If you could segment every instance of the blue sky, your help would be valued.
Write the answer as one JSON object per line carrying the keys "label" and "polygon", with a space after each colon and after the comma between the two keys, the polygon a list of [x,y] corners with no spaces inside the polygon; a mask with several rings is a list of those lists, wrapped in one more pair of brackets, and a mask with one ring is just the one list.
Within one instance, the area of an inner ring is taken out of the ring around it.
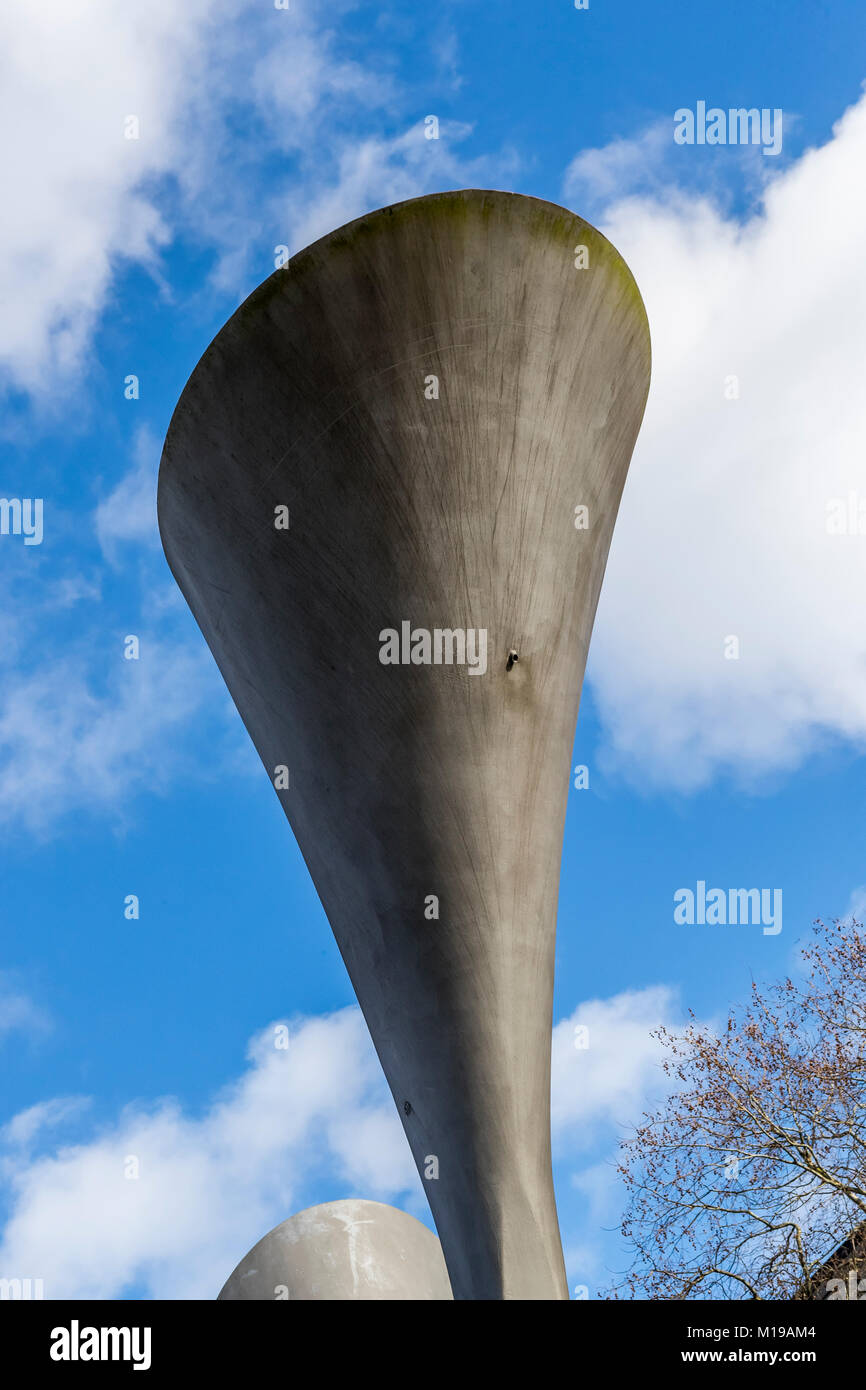
{"label": "blue sky", "polygon": [[[442,187],[501,187],[562,202],[601,225],[627,259],[645,296],[654,341],[654,378],[599,606],[573,761],[589,767],[590,788],[570,791],[560,902],[554,1046],[554,1133],[557,1191],[570,1284],[595,1294],[622,1265],[615,1146],[661,1085],[652,1028],[684,1013],[715,1020],[758,979],[785,973],[812,918],[844,914],[862,901],[866,638],[858,598],[866,581],[866,537],[827,532],[833,499],[866,498],[864,371],[864,11],[853,2],[701,6],[568,0],[368,4],[218,0],[10,4],[0,20],[0,82],[7,212],[0,233],[1,496],[44,499],[43,544],[0,535],[0,867],[2,930],[0,957],[0,1275],[44,1278],[46,1295],[213,1297],[239,1258],[271,1225],[312,1202],[353,1195],[393,1202],[429,1217],[325,917],[280,807],[158,548],[155,476],[168,419],[192,366],[238,303],[272,271],[276,246],[295,249],[366,210]],[[698,883],[783,890],[783,930],[674,924],[673,893]],[[697,103],[784,111],[784,149],[675,145],[673,112]],[[275,1055],[269,1029],[290,1020],[293,1047]],[[574,1023],[589,1025],[590,1048],[573,1047]],[[126,635],[140,637],[140,660],[123,660]],[[439,116],[440,140],[424,140],[423,119]],[[126,895],[140,897],[140,919],[124,918]],[[139,399],[124,399],[127,375],[139,377]],[[139,117],[139,139],[123,138],[127,116]]]}

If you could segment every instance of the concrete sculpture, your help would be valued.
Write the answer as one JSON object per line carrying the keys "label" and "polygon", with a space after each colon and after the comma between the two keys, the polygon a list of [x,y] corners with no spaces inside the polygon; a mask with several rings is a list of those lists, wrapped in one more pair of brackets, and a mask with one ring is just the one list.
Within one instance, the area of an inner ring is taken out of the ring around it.
{"label": "concrete sculpture", "polygon": [[222,1301],[363,1301],[450,1300],[452,1295],[439,1241],[423,1224],[399,1209],[372,1201],[346,1200],[322,1204],[305,1210],[278,1225],[259,1241],[237,1266],[218,1296]]}
{"label": "concrete sculpture", "polygon": [[165,553],[281,799],[335,934],[394,1097],[435,1218],[456,1299],[567,1298],[551,1171],[549,1101],[554,945],[560,859],[575,725],[588,645],[617,509],[649,387],[650,347],[645,310],[628,267],[602,234],[562,207],[511,193],[465,190],[415,199],[361,218],[303,250],[248,298],[214,340],[192,374],[170,424],[160,472],[159,517]]}

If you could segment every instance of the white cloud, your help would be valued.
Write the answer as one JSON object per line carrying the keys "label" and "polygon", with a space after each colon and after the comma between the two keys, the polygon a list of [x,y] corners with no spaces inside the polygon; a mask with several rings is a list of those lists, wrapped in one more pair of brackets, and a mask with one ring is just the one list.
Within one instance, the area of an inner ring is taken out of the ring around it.
{"label": "white cloud", "polygon": [[627,189],[631,195],[649,188],[658,188],[662,181],[665,158],[673,147],[671,121],[658,121],[634,138],[616,138],[604,147],[582,150],[570,163],[564,179],[564,197],[582,214],[599,201],[607,204]]}
{"label": "white cloud", "polygon": [[[591,1164],[572,1175],[570,1188],[580,1199],[580,1219],[571,1221],[569,1237],[564,1237],[563,1246],[569,1285],[573,1296],[595,1298],[599,1288],[610,1283],[610,1261],[612,1254],[619,1256],[619,1249],[602,1234],[620,1227],[625,1199],[625,1187],[617,1171],[618,1154],[614,1151],[602,1161]],[[577,1295],[576,1290],[581,1286],[588,1292]]]}
{"label": "white cloud", "polygon": [[[737,223],[705,197],[624,197],[609,208],[601,226],[630,264],[646,302],[653,340],[653,385],[615,533],[592,645],[589,672],[614,764],[636,780],[692,790],[724,772],[746,780],[793,768],[830,738],[845,738],[861,748],[866,737],[866,633],[857,618],[857,597],[866,587],[866,536],[826,534],[827,504],[854,491],[866,503],[866,393],[861,382],[866,351],[866,280],[862,273],[862,248],[866,234],[866,187],[856,173],[866,158],[866,97],[840,119],[829,142],[788,166],[765,188],[763,208]],[[739,638],[739,660],[725,659],[725,639]],[[724,396],[731,376],[738,380],[739,399]]]}
{"label": "white cloud", "polygon": [[136,434],[133,446],[134,463],[131,469],[97,508],[95,521],[97,534],[103,554],[112,563],[116,563],[124,546],[129,542],[158,547],[160,543],[157,520],[157,482],[160,452],[160,446],[147,427],[141,427]]}
{"label": "white cloud", "polygon": [[60,1126],[80,1116],[90,1103],[89,1098],[72,1096],[55,1098],[34,1105],[18,1113],[0,1129],[0,1146],[8,1150],[29,1151],[36,1140],[44,1136],[47,1130]]}
{"label": "white cloud", "polygon": [[602,1136],[638,1119],[644,1099],[654,1086],[665,1085],[659,1065],[665,1052],[651,1031],[674,1020],[678,998],[671,988],[658,986],[636,991],[627,991],[605,1000],[597,999],[582,1003],[571,1016],[560,1021],[553,1029],[552,1060],[552,1128],[555,1141],[571,1152],[587,1149]]}
{"label": "white cloud", "polygon": [[[0,13],[0,125],[15,136],[4,141],[0,174],[4,191],[4,213],[0,235],[0,297],[5,305],[0,332],[0,365],[19,386],[46,394],[82,367],[85,349],[121,265],[142,263],[159,279],[161,254],[178,229],[178,217],[207,245],[254,234],[245,178],[273,150],[305,148],[325,115],[351,106],[354,116],[391,98],[390,86],[383,75],[340,56],[335,36],[322,28],[322,18],[332,22],[335,7],[299,2],[286,12],[245,0],[130,0],[120,6],[111,0],[9,0]],[[128,138],[128,117],[138,118],[138,138]]]}
{"label": "white cloud", "polygon": [[[127,257],[150,264],[169,234],[152,198],[141,191],[144,181],[165,175],[177,157],[177,122],[197,43],[211,7],[207,0],[191,0],[180,7],[171,0],[132,0],[120,6],[108,0],[48,0],[35,6],[26,0],[11,0],[0,10],[0,124],[11,136],[3,142],[4,217],[0,237],[0,296],[5,304],[0,333],[0,362],[26,387],[46,386],[45,378],[76,366],[107,292],[117,261]],[[141,139],[124,139],[124,120],[136,114],[141,121]]]}
{"label": "white cloud", "polygon": [[18,1032],[31,1037],[42,1035],[50,1029],[50,1021],[44,1011],[25,993],[18,988],[8,973],[0,972],[0,1042],[7,1035]]}
{"label": "white cloud", "polygon": [[80,573],[61,577],[53,584],[47,600],[47,606],[51,608],[66,609],[74,607],[79,603],[100,600],[102,592],[100,583],[95,579],[89,579]]}
{"label": "white cloud", "polygon": [[[171,1100],[149,1108],[131,1107],[89,1142],[69,1145],[37,1159],[11,1152],[1,1165],[11,1198],[11,1212],[0,1246],[0,1275],[43,1279],[46,1297],[114,1298],[138,1284],[152,1297],[213,1299],[241,1256],[272,1226],[306,1204],[309,1184],[332,1180],[335,1196],[357,1195],[386,1201],[417,1200],[421,1185],[359,1010],[351,1007],[330,1016],[303,1021],[293,1030],[288,1051],[276,1049],[274,1028],[265,1029],[251,1044],[249,1069],[196,1119]],[[53,1114],[13,1120],[4,1137],[29,1137],[41,1119],[60,1120]],[[127,1178],[131,1159],[137,1159],[139,1178]]]}
{"label": "white cloud", "polygon": [[[89,341],[124,265],[146,266],[165,295],[171,293],[162,264],[166,249],[181,230],[217,255],[212,280],[222,288],[246,293],[272,269],[273,244],[291,232],[326,231],[357,212],[429,189],[441,176],[460,183],[456,162],[435,142],[370,133],[371,119],[392,129],[401,100],[416,109],[418,90],[404,91],[384,60],[367,48],[362,63],[346,52],[352,42],[337,25],[352,0],[296,0],[284,11],[248,0],[128,0],[120,6],[112,0],[9,0],[0,14],[0,124],[16,137],[5,140],[0,168],[5,197],[0,242],[0,372],[47,402],[82,371]],[[138,118],[138,138],[127,138],[129,117]]]}
{"label": "white cloud", "polygon": [[316,30],[311,13],[301,13],[273,35],[271,44],[253,65],[252,92],[272,142],[277,148],[296,149],[306,145],[312,134],[312,122],[318,124],[334,105],[349,102],[364,109],[382,105],[394,96],[393,84],[382,74],[365,69],[361,64],[341,58],[335,49],[334,34]]}
{"label": "white cloud", "polygon": [[[10,1215],[0,1245],[0,1276],[43,1278],[47,1297],[115,1298],[136,1285],[155,1298],[213,1298],[240,1258],[274,1224],[324,1196],[357,1196],[406,1205],[423,1217],[427,1203],[360,1010],[352,1006],[330,1015],[296,1021],[286,1051],[275,1047],[275,1027],[266,1028],[251,1042],[248,1070],[194,1118],[171,1099],[150,1107],[132,1106],[88,1140],[35,1153],[64,1122],[81,1119],[85,1103],[81,1096],[44,1102],[14,1117],[0,1134],[0,1173],[7,1190]],[[657,1046],[646,1034],[668,1018],[675,1003],[669,990],[656,988],[588,1002],[553,1030],[553,1124],[560,1154],[583,1155],[593,1138],[609,1145],[613,1128],[637,1119],[657,1076]],[[608,1207],[613,1198],[599,1188],[599,1174],[593,1169],[577,1175],[573,1184],[598,1190]],[[578,1054],[572,1045],[575,1024],[590,1028],[590,1048]],[[131,1157],[138,1161],[139,1178],[124,1178]]]}
{"label": "white cloud", "polygon": [[845,918],[852,918],[862,924],[866,918],[866,885],[859,885],[852,890],[850,896]]}
{"label": "white cloud", "polygon": [[113,670],[108,682],[99,687],[83,658],[48,659],[25,675],[7,677],[0,702],[0,821],[41,833],[71,811],[106,812],[124,805],[133,789],[163,790],[178,765],[171,738],[209,696],[215,677],[206,652],[191,653],[153,639],[142,633],[140,660],[123,660],[121,633],[113,640]]}
{"label": "white cloud", "polygon": [[559,1022],[553,1030],[552,1067],[552,1123],[554,1158],[559,1176],[558,1201],[564,1253],[570,1290],[585,1286],[591,1299],[610,1282],[611,1264],[623,1263],[617,1230],[627,1198],[618,1169],[620,1141],[632,1134],[643,1115],[670,1091],[673,1083],[662,1071],[662,1063],[668,1054],[654,1034],[662,1025],[675,1032],[681,1017],[678,992],[666,986],[653,986],[583,1003],[569,1017]]}
{"label": "white cloud", "polygon": [[455,187],[501,186],[516,174],[517,160],[512,154],[468,160],[460,158],[459,144],[471,134],[471,126],[455,122],[441,122],[438,139],[426,139],[423,120],[391,139],[375,136],[345,142],[337,149],[335,173],[330,183],[318,178],[308,186],[308,197],[290,200],[302,210],[288,214],[292,250],[299,250],[324,234],[372,210],[427,193]]}
{"label": "white cloud", "polygon": [[[674,123],[672,114],[657,119],[633,137],[616,137],[605,146],[581,150],[569,164],[563,182],[563,196],[576,211],[592,220],[605,214],[612,204],[649,195],[674,207],[692,197],[696,189],[724,207],[733,202],[735,193],[757,199],[778,171],[759,145],[681,146],[673,141]],[[785,112],[785,136],[797,122],[792,113]]]}

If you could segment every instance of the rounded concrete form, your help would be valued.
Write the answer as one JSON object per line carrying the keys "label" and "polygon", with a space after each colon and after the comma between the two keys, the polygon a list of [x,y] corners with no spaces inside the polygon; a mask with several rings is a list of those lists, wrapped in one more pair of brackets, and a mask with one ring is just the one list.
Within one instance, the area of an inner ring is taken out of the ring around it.
{"label": "rounded concrete form", "polygon": [[159,522],[168,562],[206,638],[298,840],[357,993],[433,1211],[456,1299],[568,1298],[550,1169],[550,1074],[554,953],[560,860],[576,720],[588,645],[620,497],[649,388],[650,344],[645,311],[632,275],[614,247],[588,223],[558,206],[512,193],[464,190],[416,199],[366,215],[296,255],[248,298],[207,349],[182,394],[168,432],[159,479]]}
{"label": "rounded concrete form", "polygon": [[439,1240],[423,1224],[399,1209],[372,1201],[342,1200],[311,1207],[280,1223],[258,1242],[236,1268],[217,1297],[221,1300],[259,1301],[300,1300],[451,1300],[452,1294]]}

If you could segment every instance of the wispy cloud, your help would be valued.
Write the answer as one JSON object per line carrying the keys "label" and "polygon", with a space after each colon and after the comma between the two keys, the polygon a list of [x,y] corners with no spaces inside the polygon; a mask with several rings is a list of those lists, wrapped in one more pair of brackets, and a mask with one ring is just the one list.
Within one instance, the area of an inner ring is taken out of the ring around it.
{"label": "wispy cloud", "polygon": [[647,306],[653,341],[653,385],[615,533],[594,633],[588,671],[606,732],[609,761],[639,784],[694,789],[725,773],[749,781],[794,768],[833,738],[866,746],[866,636],[852,619],[852,598],[866,587],[866,534],[828,534],[829,505],[866,504],[866,401],[861,380],[866,341],[866,287],[861,264],[866,225],[866,190],[851,174],[866,158],[866,97],[840,119],[830,141],[788,165],[766,186],[759,206],[737,219],[708,198],[689,195],[670,183],[663,193],[629,196],[637,151],[655,145],[652,132],[625,154],[618,145],[607,164],[594,152],[610,200],[601,224],[631,266]]}
{"label": "wispy cloud", "polygon": [[171,741],[217,685],[206,651],[193,653],[142,634],[139,660],[123,659],[123,633],[118,633],[102,659],[110,674],[98,681],[90,663],[81,655],[41,662],[25,675],[8,677],[0,694],[0,821],[43,835],[72,811],[84,810],[91,814],[117,813],[133,789],[164,790],[176,769],[180,750]]}
{"label": "wispy cloud", "polygon": [[631,138],[616,138],[604,147],[584,149],[572,160],[565,174],[563,193],[566,200],[585,216],[625,195],[632,196],[657,190],[671,179],[669,159],[674,149],[670,122],[661,119]]}
{"label": "wispy cloud", "polygon": [[635,1120],[642,1101],[655,1085],[665,1087],[660,1067],[663,1050],[651,1032],[661,1024],[671,1022],[678,1010],[678,995],[668,987],[658,986],[582,1003],[571,1016],[559,1022],[554,1028],[552,1050],[552,1125],[554,1137],[572,1153],[592,1147],[602,1130],[608,1134]]}
{"label": "wispy cloud", "polygon": [[0,1275],[43,1278],[46,1297],[114,1298],[136,1285],[152,1297],[213,1299],[236,1263],[267,1229],[306,1204],[312,1185],[330,1181],[335,1194],[419,1203],[420,1183],[360,1012],[352,1007],[328,1016],[305,1020],[292,1027],[288,1049],[277,1048],[276,1026],[264,1030],[251,1044],[248,1070],[196,1118],[171,1099],[149,1107],[132,1106],[87,1142],[66,1145],[37,1158],[19,1150],[22,1136],[32,1143],[42,1125],[60,1123],[65,1116],[50,1107],[27,1111],[5,1128],[7,1152],[1,1164],[12,1210],[0,1246]]}
{"label": "wispy cloud", "polygon": [[416,120],[418,88],[405,89],[389,66],[369,48],[360,62],[337,22],[350,0],[295,0],[286,11],[249,0],[131,0],[122,5],[103,0],[34,6],[27,0],[9,0],[0,17],[0,122],[17,137],[5,142],[0,170],[6,195],[0,242],[0,294],[5,306],[0,332],[0,374],[47,402],[84,370],[86,348],[125,266],[145,266],[163,293],[171,293],[164,269],[165,252],[178,235],[189,235],[213,252],[212,283],[244,295],[273,268],[273,244],[293,235],[302,239],[388,201],[462,179],[459,163],[443,141],[418,141],[415,134],[391,135]]}
{"label": "wispy cloud", "polygon": [[619,1249],[618,1238],[609,1234],[621,1221],[626,1191],[616,1169],[619,1144],[640,1120],[644,1111],[669,1091],[671,1083],[662,1072],[663,1048],[654,1033],[662,1024],[675,1029],[682,1016],[677,990],[661,985],[623,992],[609,998],[586,1001],[554,1027],[552,1051],[552,1126],[554,1155],[560,1177],[558,1200],[564,1252],[572,1297],[595,1297],[599,1288],[609,1281],[611,1252]]}
{"label": "wispy cloud", "polygon": [[855,887],[851,892],[845,917],[852,918],[862,924],[866,918],[866,884]]}
{"label": "wispy cloud", "polygon": [[[131,1107],[88,1139],[58,1147],[53,1135],[63,1122],[82,1119],[82,1098],[52,1101],[15,1116],[0,1135],[10,1215],[0,1246],[0,1275],[43,1278],[47,1297],[115,1298],[134,1287],[150,1297],[213,1298],[238,1260],[273,1225],[321,1196],[360,1196],[405,1205],[421,1216],[427,1210],[422,1188],[360,1010],[348,1008],[326,1016],[298,1020],[290,1027],[288,1047],[279,1048],[279,1024],[266,1028],[250,1044],[247,1070],[194,1117],[173,1100]],[[592,1144],[611,1145],[623,1123],[637,1121],[645,1096],[657,1080],[657,1048],[648,1030],[670,1019],[675,997],[661,987],[588,1002],[555,1028],[553,1047],[553,1117],[559,1159],[575,1165],[578,1183],[590,1184],[596,1161],[586,1152]],[[589,1046],[579,1052],[574,1047],[574,1027],[588,1028]]]}
{"label": "wispy cloud", "polygon": [[[171,234],[145,184],[166,175],[177,164],[180,115],[187,81],[194,80],[202,32],[216,17],[208,0],[178,6],[170,0],[134,0],[118,7],[109,0],[85,0],[34,7],[25,0],[10,0],[0,14],[0,122],[17,137],[4,141],[2,163],[5,208],[0,235],[0,294],[5,306],[0,329],[0,362],[16,383],[39,392],[55,388],[59,378],[77,369],[119,262],[129,259],[151,265]],[[139,139],[124,138],[129,115],[140,120]]]}
{"label": "wispy cloud", "polygon": [[46,1034],[51,1029],[51,1022],[44,1010],[37,1005],[27,993],[22,991],[11,974],[7,972],[0,972],[0,1043],[12,1033],[20,1033],[31,1038]]}
{"label": "wispy cloud", "polygon": [[4,1150],[13,1152],[12,1163],[21,1162],[22,1157],[39,1141],[44,1141],[48,1131],[62,1126],[80,1117],[91,1105],[88,1097],[69,1096],[50,1099],[36,1104],[18,1113],[0,1129],[0,1145]]}
{"label": "wispy cloud", "polygon": [[462,159],[459,144],[471,134],[470,126],[456,122],[442,122],[437,139],[427,138],[422,120],[396,136],[346,140],[336,151],[336,169],[330,181],[317,180],[307,186],[307,197],[301,203],[301,212],[289,211],[291,249],[299,250],[318,237],[375,208],[434,191],[465,186],[507,185],[516,175],[518,162],[515,156],[506,152],[496,157],[486,156],[473,160]]}
{"label": "wispy cloud", "polygon": [[95,519],[97,535],[104,557],[112,563],[116,563],[124,546],[131,544],[142,544],[157,549],[160,544],[157,520],[156,496],[160,449],[159,444],[147,426],[141,426],[136,434],[133,445],[133,465],[117,484],[113,490],[98,506]]}

